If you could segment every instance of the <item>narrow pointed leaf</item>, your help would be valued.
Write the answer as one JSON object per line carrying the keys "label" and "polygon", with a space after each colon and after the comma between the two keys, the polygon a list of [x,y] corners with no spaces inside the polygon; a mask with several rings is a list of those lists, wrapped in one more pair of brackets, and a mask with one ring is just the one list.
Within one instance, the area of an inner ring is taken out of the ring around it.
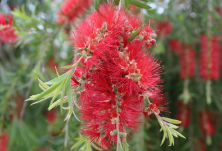
{"label": "narrow pointed leaf", "polygon": [[162,117],[163,120],[168,122],[171,123],[176,124],[180,124],[182,122],[177,120],[176,120],[164,117]]}
{"label": "narrow pointed leaf", "polygon": [[140,0],[129,0],[131,3],[140,8],[148,9],[152,8],[151,7],[144,3],[139,1]]}
{"label": "narrow pointed leaf", "polygon": [[128,39],[128,41],[132,41],[138,34],[141,29],[141,27],[135,31]]}
{"label": "narrow pointed leaf", "polygon": [[68,75],[70,71],[69,71],[65,73],[56,78],[54,78],[54,79],[47,82],[44,84],[51,85],[52,85],[56,83],[60,82],[65,79]]}
{"label": "narrow pointed leaf", "polygon": [[78,147],[83,143],[84,143],[85,140],[81,140],[79,141],[72,146],[71,149],[72,150]]}
{"label": "narrow pointed leaf", "polygon": [[33,100],[37,100],[49,94],[54,92],[57,87],[62,83],[60,82],[58,83],[57,83],[53,85],[46,90],[39,94],[35,95],[33,95],[28,99],[25,101]]}

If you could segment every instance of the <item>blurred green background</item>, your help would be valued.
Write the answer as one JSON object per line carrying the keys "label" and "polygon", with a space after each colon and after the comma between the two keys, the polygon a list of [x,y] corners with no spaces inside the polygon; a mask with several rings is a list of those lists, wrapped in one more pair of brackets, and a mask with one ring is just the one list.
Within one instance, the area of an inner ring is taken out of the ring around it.
{"label": "blurred green background", "polygon": [[[207,104],[206,88],[207,82],[201,79],[199,72],[200,56],[201,50],[200,39],[200,35],[219,36],[222,40],[222,0],[144,0],[142,1],[152,7],[149,10],[140,8],[135,6],[131,6],[135,13],[141,13],[145,18],[144,22],[151,21],[151,25],[153,29],[157,30],[157,46],[152,48],[150,51],[155,54],[155,58],[161,61],[165,72],[162,76],[164,80],[164,91],[169,93],[166,100],[172,103],[168,104],[168,110],[172,113],[162,113],[168,117],[175,118],[183,116],[182,122],[187,123],[186,127],[182,125],[179,131],[187,138],[185,139],[179,138],[175,140],[175,145],[170,147],[167,141],[161,146],[162,132],[159,132],[160,126],[156,119],[151,116],[144,118],[140,131],[133,133],[128,139],[130,150],[135,151],[222,151],[222,77],[217,80],[211,80],[210,91],[211,104]],[[73,60],[74,53],[69,41],[71,28],[78,22],[95,9],[92,1],[90,8],[85,9],[75,20],[69,23],[60,24],[56,23],[57,14],[64,0],[1,0],[0,5],[0,13],[5,15],[10,14],[13,16],[13,25],[12,27],[19,38],[16,42],[0,42],[0,151],[54,151],[63,150],[66,124],[64,117],[59,110],[46,111],[50,100],[34,105],[30,106],[32,102],[24,102],[29,96],[40,92],[37,77],[45,81],[56,77],[55,66],[61,74],[63,71],[62,67]],[[195,68],[194,77],[187,79],[181,79],[179,74],[181,70],[186,70],[180,66],[179,60],[181,55],[179,51],[185,49],[184,44],[188,45],[195,51],[194,64]],[[69,123],[68,146],[71,147],[77,142],[76,138],[80,137],[79,129],[80,124],[76,119],[72,117]],[[182,44],[180,50],[171,50],[170,41],[174,39],[178,40]],[[201,127],[205,125],[211,125],[207,128],[216,131],[207,137]],[[207,120],[200,122],[200,111],[209,110],[206,114]],[[188,105],[178,105],[178,100],[187,101]],[[2,35],[3,25],[0,20],[0,40]],[[218,51],[219,58],[222,58],[222,46]],[[222,69],[222,62],[218,62],[220,72]],[[74,149],[79,151],[80,146]]]}

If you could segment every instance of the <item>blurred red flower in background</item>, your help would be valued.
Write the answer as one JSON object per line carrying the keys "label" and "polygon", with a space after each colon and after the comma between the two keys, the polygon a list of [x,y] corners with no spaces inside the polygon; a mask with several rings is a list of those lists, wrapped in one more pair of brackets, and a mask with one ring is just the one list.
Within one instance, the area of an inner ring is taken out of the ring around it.
{"label": "blurred red flower in background", "polygon": [[0,137],[0,151],[7,151],[9,136],[6,134],[8,133],[6,133],[3,131],[2,130]]}
{"label": "blurred red flower in background", "polygon": [[0,14],[0,44],[3,43],[15,43],[18,39],[18,38],[15,33],[15,30],[13,28],[12,17],[11,15],[7,15],[7,16],[1,13]]}
{"label": "blurred red flower in background", "polygon": [[55,122],[56,118],[57,118],[56,109],[54,108],[49,111],[45,111],[47,112],[45,114],[48,122],[51,123]]}
{"label": "blurred red flower in background", "polygon": [[214,134],[215,133],[215,129],[210,117],[209,118],[210,111],[208,110],[204,110],[200,112],[199,113],[199,124],[202,131],[205,136],[210,136]]}
{"label": "blurred red flower in background", "polygon": [[181,44],[179,40],[180,39],[172,39],[168,41],[168,43],[169,47],[172,52],[172,53],[179,54],[181,50]]}
{"label": "blurred red flower in background", "polygon": [[207,36],[203,35],[200,37],[201,45],[200,63],[199,71],[200,77],[204,80],[218,80],[219,78],[220,65],[219,58],[220,60],[219,53],[219,49],[220,47],[219,42],[220,38],[216,36],[212,37],[212,39],[209,39]]}
{"label": "blurred red flower in background", "polygon": [[158,25],[157,26],[159,27],[156,29],[160,31],[158,32],[161,38],[165,38],[171,31],[172,29],[172,25],[170,21],[166,20],[165,21],[159,22],[158,21]]}
{"label": "blurred red flower in background", "polygon": [[83,14],[85,10],[83,9],[88,9],[93,1],[94,0],[66,0],[62,5],[60,9],[57,14],[58,15],[57,22],[57,23],[61,24],[64,23],[73,22],[78,16]]}
{"label": "blurred red flower in background", "polygon": [[194,77],[195,65],[195,53],[189,45],[182,45],[180,54],[179,55],[180,72],[180,78],[182,79]]}
{"label": "blurred red flower in background", "polygon": [[191,112],[189,107],[188,104],[184,104],[184,102],[182,101],[178,101],[177,108],[178,110],[176,116],[177,118],[176,119],[182,122],[180,125],[181,126],[185,128],[187,128],[190,124],[190,120]]}
{"label": "blurred red flower in background", "polygon": [[58,64],[55,62],[54,58],[50,58],[48,61],[48,64],[51,69],[55,74],[56,72],[56,68],[58,72],[59,70],[60,69]]}

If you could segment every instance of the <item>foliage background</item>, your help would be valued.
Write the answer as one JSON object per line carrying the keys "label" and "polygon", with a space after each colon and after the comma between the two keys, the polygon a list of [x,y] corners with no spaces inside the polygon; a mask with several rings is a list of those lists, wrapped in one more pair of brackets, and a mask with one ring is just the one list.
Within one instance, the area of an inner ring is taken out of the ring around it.
{"label": "foliage background", "polygon": [[[23,100],[27,99],[30,95],[41,92],[38,86],[37,76],[44,81],[54,78],[56,76],[54,66],[57,63],[57,69],[62,72],[61,67],[73,60],[73,52],[72,47],[69,42],[69,35],[63,30],[71,27],[64,25],[60,25],[55,22],[56,18],[56,14],[63,2],[62,0],[2,0],[0,3],[0,13],[13,14],[14,22],[14,27],[20,39],[16,44],[0,44],[0,126],[1,132],[6,132],[8,136],[8,151],[28,151],[63,150],[65,127],[64,116],[57,111],[55,122],[51,123],[47,120],[46,112],[49,102],[47,101],[31,106],[31,102],[24,103]],[[216,131],[212,138],[212,145],[204,145],[208,151],[217,151],[221,150],[222,138],[222,117],[222,102],[221,98],[222,94],[222,81],[221,77],[218,81],[213,81],[211,89],[212,91],[212,102],[210,105],[206,103],[205,88],[205,82],[200,79],[199,74],[199,60],[200,46],[199,35],[207,33],[207,25],[210,21],[212,25],[210,29],[213,35],[217,35],[222,39],[222,30],[221,17],[217,11],[222,12],[222,0],[216,0],[149,0],[147,4],[152,7],[150,10],[142,9],[138,10],[144,15],[146,22],[150,19],[157,21],[162,21],[169,20],[172,24],[172,30],[165,38],[157,37],[157,43],[158,45],[156,49],[152,49],[151,52],[155,53],[155,57],[162,61],[165,74],[161,77],[165,80],[164,85],[164,89],[168,94],[167,101],[171,101],[169,108],[170,113],[164,113],[169,117],[176,118],[177,110],[176,104],[183,91],[184,81],[179,78],[179,63],[178,55],[173,54],[169,48],[168,43],[169,39],[178,39],[183,43],[190,43],[196,52],[196,64],[195,77],[190,79],[189,90],[191,94],[191,98],[189,102],[189,106],[191,110],[190,123],[189,127],[179,131],[188,139],[175,139],[175,146],[169,147],[167,142],[160,146],[162,135],[159,131],[160,127],[157,121],[153,118],[145,118],[140,131],[135,133],[129,138],[130,150],[144,151],[148,150],[153,151],[196,151],[195,146],[197,146],[197,137],[205,138],[201,130],[198,121],[198,112],[206,108],[214,113],[209,117],[214,121],[214,126]],[[69,137],[68,144],[70,147],[76,143],[79,136],[79,130],[80,124],[75,118],[71,118],[69,126]],[[71,26],[75,26],[75,23],[83,19],[87,12],[74,21]],[[152,28],[158,29],[156,22],[152,22]],[[211,2],[213,10],[209,11],[208,7]],[[213,16],[214,20],[209,20],[208,15]],[[94,10],[93,4],[88,11]],[[17,103],[22,100],[22,104]],[[16,110],[20,110],[19,114]]]}

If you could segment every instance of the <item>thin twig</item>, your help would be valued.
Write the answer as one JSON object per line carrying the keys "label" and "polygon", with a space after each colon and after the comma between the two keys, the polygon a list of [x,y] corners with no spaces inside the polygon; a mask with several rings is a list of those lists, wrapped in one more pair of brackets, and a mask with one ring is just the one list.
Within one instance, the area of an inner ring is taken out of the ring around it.
{"label": "thin twig", "polygon": [[68,130],[69,118],[66,122],[65,129],[65,136],[64,147],[66,148],[67,147],[68,139]]}
{"label": "thin twig", "polygon": [[[33,81],[33,77],[32,77],[29,82],[27,91],[26,92],[25,96],[25,100],[28,98],[31,88]],[[20,121],[22,119],[27,105],[27,101],[26,100],[23,104],[22,109],[20,115]]]}

